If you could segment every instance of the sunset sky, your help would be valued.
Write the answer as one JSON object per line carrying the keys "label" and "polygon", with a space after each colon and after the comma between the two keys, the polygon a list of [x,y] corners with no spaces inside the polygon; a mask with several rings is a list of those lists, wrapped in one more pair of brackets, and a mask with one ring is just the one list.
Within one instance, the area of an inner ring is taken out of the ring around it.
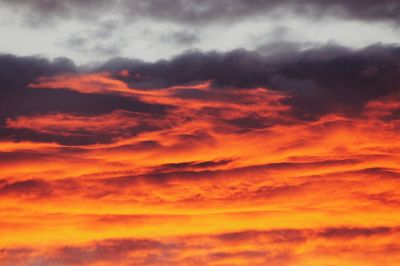
{"label": "sunset sky", "polygon": [[394,0],[121,0],[0,0],[0,266],[141,266],[210,266],[399,266],[400,260],[400,1]]}

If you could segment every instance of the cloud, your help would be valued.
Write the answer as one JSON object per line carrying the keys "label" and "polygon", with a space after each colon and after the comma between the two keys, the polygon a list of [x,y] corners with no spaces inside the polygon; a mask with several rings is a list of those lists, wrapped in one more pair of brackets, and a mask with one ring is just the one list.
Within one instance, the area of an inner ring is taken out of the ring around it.
{"label": "cloud", "polygon": [[262,56],[258,53],[240,50],[225,53],[209,52],[211,53],[190,52],[177,57],[169,61],[160,61],[152,64],[124,59],[114,59],[105,64],[100,70],[117,71],[124,69],[142,76],[142,80],[137,81],[134,76],[125,78],[125,82],[145,86],[162,87],[196,81],[212,80],[217,87],[237,87],[241,88],[264,87],[274,90],[289,93],[288,103],[294,107],[294,112],[301,117],[310,118],[329,113],[358,114],[368,101],[392,94],[397,92],[398,74],[398,46],[375,45],[361,50],[352,50],[341,47],[331,46],[309,49],[305,51],[285,52],[271,56]]}
{"label": "cloud", "polygon": [[94,27],[89,29],[81,29],[77,32],[73,33],[65,38],[64,36],[57,41],[59,45],[78,53],[86,56],[91,55],[98,57],[107,57],[107,58],[119,56],[123,50],[127,47],[128,43],[125,37],[115,37],[117,30],[118,32],[119,25],[118,21],[112,20],[107,20],[101,21]]}
{"label": "cloud", "polygon": [[156,171],[174,171],[182,169],[196,169],[213,168],[217,167],[224,166],[234,161],[233,159],[221,159],[223,160],[207,161],[202,161],[198,162],[194,161],[190,162],[172,163],[162,165],[154,169]]}
{"label": "cloud", "polygon": [[391,232],[391,228],[383,227],[378,227],[374,228],[331,228],[327,229],[320,233],[320,237],[321,236],[325,238],[344,238],[363,237],[369,237],[375,235],[384,234],[388,234]]}
{"label": "cloud", "polygon": [[163,34],[161,38],[162,43],[163,42],[171,42],[177,44],[175,45],[191,46],[195,44],[199,41],[199,38],[197,34],[187,31],[178,31],[176,32],[172,32],[168,34]]}
{"label": "cloud", "polygon": [[110,143],[120,138],[128,138],[136,135],[142,132],[156,130],[162,127],[162,122],[155,118],[151,119],[151,115],[127,111],[118,110],[109,114],[94,116],[81,116],[60,113],[36,116],[20,116],[14,119],[7,119],[6,124],[7,129],[3,130],[3,134],[13,135],[24,135],[32,140],[51,140],[68,145],[79,145],[99,143]]}
{"label": "cloud", "polygon": [[399,159],[398,78],[398,46],[377,45],[358,50],[332,46],[285,51],[275,55],[241,50],[226,52],[188,52],[170,60],[150,62],[118,58],[97,66],[78,67],[66,58],[51,61],[34,57],[18,57],[7,55],[0,57],[1,118],[0,141],[0,245],[0,260],[12,265],[24,264],[37,265],[180,265],[247,265],[300,266],[331,261],[334,266],[358,263],[382,265],[398,259],[399,218],[392,215],[398,211]]}
{"label": "cloud", "polygon": [[[398,247],[386,245],[385,237],[395,238],[399,234],[392,228],[388,228],[384,234],[370,234],[363,236],[357,232],[376,231],[380,228],[360,228],[347,229],[349,243],[344,243],[340,241],[332,241],[332,238],[319,234],[319,229],[314,228],[299,230],[287,230],[283,229],[266,231],[244,231],[215,235],[193,235],[166,240],[125,238],[119,239],[109,239],[76,245],[59,246],[47,249],[41,248],[24,248],[4,249],[0,251],[0,255],[5,265],[23,261],[28,265],[36,265],[35,262],[41,265],[95,265],[100,263],[104,265],[112,265],[116,263],[123,265],[137,264],[142,265],[161,265],[170,264],[181,265],[199,263],[206,265],[211,265],[217,263],[232,263],[237,262],[236,266],[246,262],[255,265],[264,265],[268,263],[273,266],[288,265],[307,265],[311,262],[318,260],[322,253],[328,258],[334,259],[334,254],[329,254],[328,249],[342,249],[340,255],[336,254],[336,261],[342,263],[354,260],[366,262],[367,260],[364,256],[373,250],[374,256],[367,259],[368,261],[379,262],[387,255],[398,250]],[[357,237],[368,237],[372,240],[381,241],[375,244],[369,243],[364,248],[360,245],[365,239]],[[332,231],[344,230],[339,228],[324,228],[325,231]]]}
{"label": "cloud", "polygon": [[41,180],[25,180],[3,185],[0,189],[0,195],[5,196],[3,195],[15,194],[13,195],[18,194],[26,196],[32,196],[39,198],[48,196],[51,192],[51,190],[47,183]]}
{"label": "cloud", "polygon": [[[91,95],[75,91],[71,91],[66,88],[62,88],[58,90],[51,90],[47,89],[39,90],[34,90],[28,86],[40,78],[55,76],[56,75],[71,75],[81,71],[69,60],[61,58],[50,61],[45,59],[34,57],[17,57],[9,55],[2,55],[0,58],[0,94],[2,98],[0,121],[0,131],[3,138],[42,140],[57,141],[64,143],[85,143],[94,141],[84,136],[85,132],[81,132],[81,139],[75,138],[76,141],[62,140],[63,136],[53,136],[47,132],[38,133],[27,126],[20,126],[24,116],[30,116],[34,115],[39,116],[43,114],[41,121],[45,120],[47,114],[47,121],[51,121],[51,117],[55,121],[62,116],[71,118],[75,116],[77,120],[85,117],[89,120],[88,116],[93,115],[112,113],[113,111],[120,110],[158,114],[162,114],[168,107],[155,104],[149,104],[141,102],[133,97],[129,98],[116,95]],[[7,119],[10,126],[11,122],[13,126],[7,127]],[[56,113],[65,113],[65,115],[60,114],[57,118]],[[106,142],[103,137],[98,138]],[[89,76],[89,82],[96,82],[91,80]],[[12,120],[17,117],[21,117],[16,120]]]}
{"label": "cloud", "polygon": [[110,3],[106,1],[88,1],[72,0],[60,2],[56,1],[16,1],[2,0],[3,4],[24,10],[28,15],[29,21],[38,24],[48,20],[75,18],[94,19],[101,14],[104,15],[110,12],[116,12],[127,20],[149,18],[155,20],[189,24],[207,24],[221,22],[232,22],[258,16],[267,16],[289,15],[302,16],[311,18],[336,17],[355,20],[378,21],[384,20],[398,22],[399,3],[394,0],[387,0],[379,2],[371,0],[361,2],[357,1],[324,1],[308,0],[294,1],[290,0],[280,1],[263,1],[257,0],[247,1],[243,0],[237,1],[225,0],[216,2],[208,0],[200,2],[192,0],[188,1],[154,0],[144,2],[136,1],[119,1]]}

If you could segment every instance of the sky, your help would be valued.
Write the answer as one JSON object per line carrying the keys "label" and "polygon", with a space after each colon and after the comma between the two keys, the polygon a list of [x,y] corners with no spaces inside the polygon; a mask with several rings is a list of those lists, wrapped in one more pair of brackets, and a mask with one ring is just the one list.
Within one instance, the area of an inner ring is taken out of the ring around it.
{"label": "sky", "polygon": [[400,258],[400,98],[400,3],[396,0],[325,0],[218,0],[152,0],[142,1],[112,0],[0,0],[0,265],[13,266],[205,265],[220,266],[252,265],[287,266],[364,266],[396,265]]}
{"label": "sky", "polygon": [[275,44],[279,50],[281,42],[306,48],[329,44],[335,44],[359,48],[381,42],[386,43],[396,43],[398,39],[398,7],[396,1],[326,1],[306,0],[296,1],[224,0],[220,1],[168,0],[135,1],[119,0],[108,1],[102,0],[81,1],[77,0],[58,1],[44,0],[1,0],[0,5],[0,34],[7,37],[2,39],[0,52],[21,55],[39,55],[51,58],[65,56],[80,64],[103,61],[116,57],[136,58],[147,61],[156,61],[160,59],[168,59],[189,50],[198,50],[205,51],[214,50],[225,52],[239,48],[251,50],[266,50],[262,47]]}

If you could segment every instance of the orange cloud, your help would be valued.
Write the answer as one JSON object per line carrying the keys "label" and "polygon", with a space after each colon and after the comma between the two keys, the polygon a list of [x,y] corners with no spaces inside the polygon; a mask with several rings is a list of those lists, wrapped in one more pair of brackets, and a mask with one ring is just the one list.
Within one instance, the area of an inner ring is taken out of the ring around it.
{"label": "orange cloud", "polygon": [[26,128],[47,133],[53,133],[63,135],[86,130],[93,132],[112,131],[117,129],[120,130],[128,130],[129,128],[133,128],[139,125],[138,117],[141,116],[141,119],[144,119],[145,114],[138,114],[133,112],[123,111],[114,111],[113,113],[91,117],[89,116],[81,116],[69,114],[61,114],[63,113],[32,116],[23,116],[13,119],[7,119],[6,124],[8,128],[21,129]]}
{"label": "orange cloud", "polygon": [[[41,79],[31,87],[58,89],[66,88],[84,93],[117,93],[125,97],[135,97],[144,102],[171,106],[165,115],[118,110],[108,114],[85,116],[68,113],[55,113],[7,118],[6,129],[19,130],[28,137],[43,136],[40,141],[5,141],[0,143],[0,247],[0,259],[9,265],[38,264],[47,265],[292,265],[388,265],[400,259],[396,240],[399,236],[400,173],[400,123],[394,114],[400,106],[395,96],[366,103],[362,114],[351,117],[333,113],[312,121],[296,118],[288,102],[290,94],[273,92],[266,88],[218,88],[210,82],[157,89],[135,89],[105,73]],[[59,138],[88,137],[94,140],[90,143],[67,145]]]}
{"label": "orange cloud", "polygon": [[38,79],[35,83],[28,85],[32,88],[64,89],[72,90],[84,93],[93,93],[130,92],[129,89],[124,82],[112,79],[108,73],[101,73],[97,74],[83,74],[65,75],[48,78],[42,78]]}

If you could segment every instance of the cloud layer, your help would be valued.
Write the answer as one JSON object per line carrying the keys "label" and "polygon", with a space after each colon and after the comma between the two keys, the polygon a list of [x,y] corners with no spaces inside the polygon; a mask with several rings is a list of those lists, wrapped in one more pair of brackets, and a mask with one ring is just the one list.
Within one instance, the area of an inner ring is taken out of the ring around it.
{"label": "cloud layer", "polygon": [[272,0],[267,1],[253,0],[249,1],[243,0],[234,1],[230,0],[214,1],[208,0],[199,2],[192,0],[187,1],[181,0],[176,1],[170,0],[130,1],[83,1],[79,0],[57,1],[45,1],[23,0],[12,1],[8,0],[1,0],[2,4],[25,9],[32,21],[73,18],[78,19],[86,19],[95,18],[100,14],[116,11],[123,14],[128,19],[148,18],[179,23],[198,24],[204,24],[218,22],[230,22],[258,16],[285,14],[293,14],[299,16],[309,16],[315,18],[320,18],[326,16],[336,16],[348,19],[359,20],[387,20],[395,22],[399,22],[398,14],[400,10],[400,4],[394,0],[386,0],[378,2],[371,0],[365,1],[327,0],[329,1],[306,0],[295,1],[291,0],[278,1]]}
{"label": "cloud layer", "polygon": [[254,1],[237,0],[205,1],[182,0],[116,1],[91,1],[69,0],[65,1],[35,0],[1,0],[0,5],[0,35],[3,41],[0,45],[0,52],[10,52],[20,55],[41,54],[48,57],[67,56],[79,63],[88,63],[102,61],[118,56],[133,57],[147,61],[151,60],[168,59],[185,51],[196,49],[203,51],[217,50],[223,52],[244,48],[251,50],[268,47],[271,53],[272,48],[279,51],[283,47],[292,48],[297,46],[307,48],[328,44],[337,44],[355,48],[359,48],[378,43],[397,43],[399,39],[398,24],[399,4],[395,0],[375,1],[318,1],[314,0]]}
{"label": "cloud layer", "polygon": [[228,52],[188,52],[169,60],[149,62],[125,58],[116,58],[95,66],[83,68],[64,58],[49,60],[36,57],[0,56],[0,248],[0,260],[6,265],[292,265],[389,265],[399,259],[399,218],[395,214],[399,207],[400,153],[399,50],[396,45],[376,45],[362,49],[353,49],[330,45],[317,48],[283,50],[277,54],[240,50]]}

